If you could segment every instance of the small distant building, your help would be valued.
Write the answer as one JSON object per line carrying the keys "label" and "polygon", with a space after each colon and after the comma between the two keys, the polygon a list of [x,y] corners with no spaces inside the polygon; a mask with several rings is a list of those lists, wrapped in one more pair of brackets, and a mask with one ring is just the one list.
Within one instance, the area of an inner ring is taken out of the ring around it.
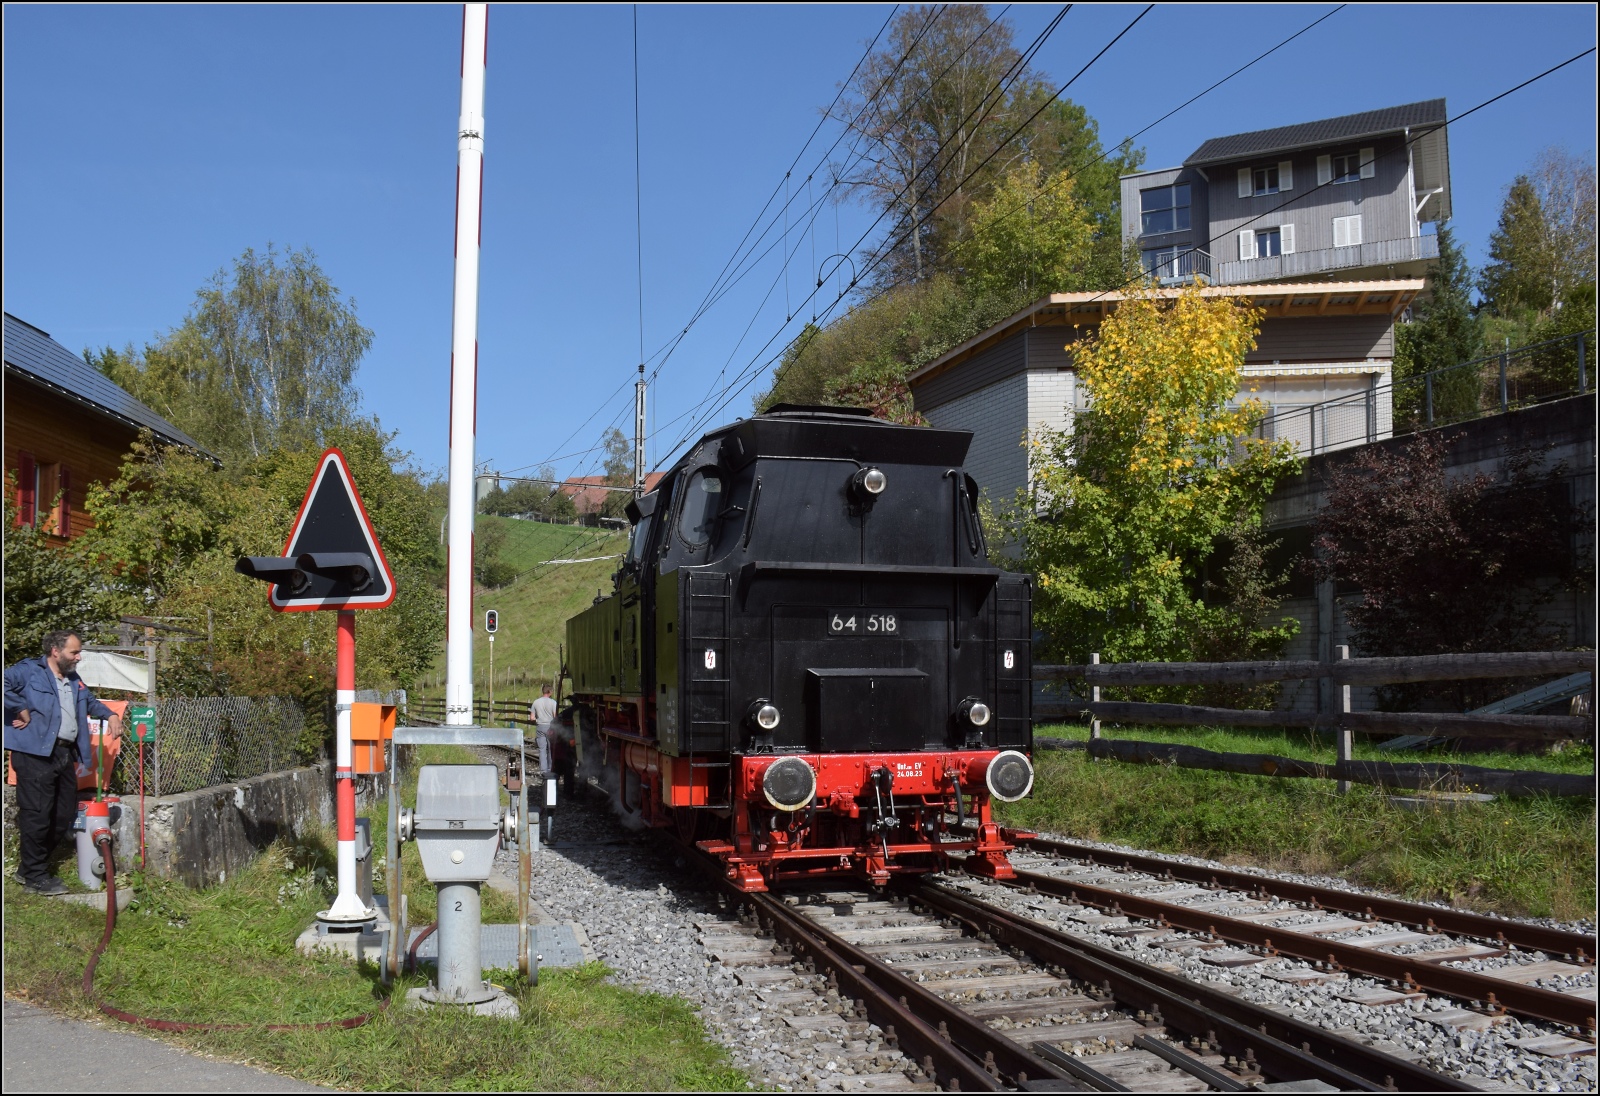
{"label": "small distant building", "polygon": [[88,530],[93,524],[83,507],[89,484],[113,481],[139,433],[147,428],[159,442],[188,448],[216,461],[200,444],[147,407],[43,331],[7,313],[4,317],[4,465],[8,478],[13,478],[19,525],[36,525],[63,542]]}
{"label": "small distant building", "polygon": [[[916,409],[934,426],[972,430],[967,468],[993,503],[1004,507],[1030,481],[1024,439],[1042,426],[1065,431],[1084,402],[1073,362],[1072,345],[1092,332],[1127,296],[1118,292],[1078,292],[1046,296],[936,359],[908,377]],[[1392,435],[1392,410],[1389,400],[1395,321],[1424,289],[1424,279],[1418,277],[1357,282],[1329,282],[1205,287],[1204,295],[1248,299],[1265,313],[1255,349],[1246,356],[1242,372],[1243,394],[1263,401],[1271,412],[1319,404],[1336,397],[1369,392],[1367,431],[1374,440]],[[1310,417],[1288,418],[1298,430],[1316,429]],[[1308,449],[1310,437],[1284,436]]]}
{"label": "small distant building", "polygon": [[[580,476],[567,478],[557,489],[573,501],[575,509],[580,517],[600,514],[607,498],[615,491],[608,489],[606,476]],[[645,489],[647,493],[655,489],[665,473],[651,472],[645,476]]]}
{"label": "small distant building", "polygon": [[1369,280],[1423,275],[1437,253],[1437,235],[1424,229],[1451,217],[1451,198],[1445,100],[1437,99],[1205,140],[1180,166],[1141,172],[1121,177],[1122,236],[1140,250],[1144,270],[1166,284],[1182,284],[1200,276],[1214,285],[1229,286],[1281,280]]}

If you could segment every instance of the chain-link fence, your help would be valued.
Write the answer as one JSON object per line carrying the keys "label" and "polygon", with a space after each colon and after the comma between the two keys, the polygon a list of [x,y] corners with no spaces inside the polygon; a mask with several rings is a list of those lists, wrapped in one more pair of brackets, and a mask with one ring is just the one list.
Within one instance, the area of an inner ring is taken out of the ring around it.
{"label": "chain-link fence", "polygon": [[[298,702],[284,697],[204,697],[157,700],[157,741],[143,750],[144,791],[151,796],[176,794],[291,768],[309,761],[303,754],[304,711]],[[125,794],[138,791],[140,776],[140,750],[129,736],[124,738],[121,754],[112,776],[111,789]]]}

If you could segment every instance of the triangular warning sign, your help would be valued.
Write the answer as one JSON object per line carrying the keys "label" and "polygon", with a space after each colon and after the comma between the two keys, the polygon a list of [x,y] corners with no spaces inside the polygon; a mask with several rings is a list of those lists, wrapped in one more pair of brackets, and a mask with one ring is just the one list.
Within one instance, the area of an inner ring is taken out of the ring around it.
{"label": "triangular warning sign", "polygon": [[[346,565],[304,570],[310,583],[297,593],[289,593],[284,582],[272,585],[268,602],[279,611],[300,611],[342,608],[383,609],[395,598],[395,579],[383,554],[344,457],[336,447],[323,453],[286,545],[285,556],[291,560],[337,557],[333,562]],[[363,556],[374,565],[354,570],[347,564]]]}

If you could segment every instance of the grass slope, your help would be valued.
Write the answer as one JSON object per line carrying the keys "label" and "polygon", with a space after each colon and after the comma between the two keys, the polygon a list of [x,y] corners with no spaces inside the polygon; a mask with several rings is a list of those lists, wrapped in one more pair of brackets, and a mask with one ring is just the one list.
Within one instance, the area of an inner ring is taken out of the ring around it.
{"label": "grass slope", "polygon": [[[199,891],[135,872],[117,880],[134,891],[136,902],[122,916],[96,976],[99,999],[149,1017],[252,1025],[242,1030],[159,1035],[170,1042],[292,1075],[310,1083],[360,1090],[598,1091],[744,1090],[749,1081],[707,1037],[692,1007],[681,1000],[607,984],[604,966],[542,970],[537,988],[509,970],[485,974],[514,993],[522,1011],[517,1022],[485,1021],[447,1011],[380,1007],[387,997],[397,1001],[424,980],[413,975],[385,988],[374,969],[330,957],[305,957],[294,951],[294,939],[327,903],[334,864],[331,833],[277,844],[225,884]],[[27,893],[9,877],[15,865],[14,830],[8,836],[4,889],[6,993],[84,1020],[100,1014],[80,989],[84,965],[103,928],[103,913]],[[436,891],[423,877],[414,845],[405,845],[402,875],[414,925],[434,917]],[[404,799],[413,803],[418,766],[475,760],[461,749],[424,747],[406,771]],[[266,1032],[258,1025],[323,1021],[370,1013],[372,1021],[353,1030]],[[483,913],[486,922],[515,922],[515,900],[486,886]],[[385,817],[374,810],[374,843],[383,848]],[[76,889],[74,861],[61,869]]]}
{"label": "grass slope", "polygon": [[[1036,756],[1038,775],[1032,798],[997,811],[1010,824],[1162,851],[1192,854],[1232,862],[1337,875],[1419,899],[1443,898],[1464,906],[1514,915],[1594,918],[1596,910],[1595,808],[1593,799],[1537,797],[1449,809],[1402,811],[1380,789],[1358,786],[1340,797],[1331,781],[1263,777],[1093,760],[1079,751],[1040,751]],[[1110,737],[1186,744],[1221,752],[1264,753],[1333,762],[1333,746],[1301,733],[1194,728],[1107,728]],[[1452,761],[1497,768],[1593,773],[1592,746],[1541,756],[1500,753],[1385,753],[1358,739],[1355,757],[1396,761]],[[1085,739],[1087,727],[1039,727],[1040,735]]]}
{"label": "grass slope", "polygon": [[[494,590],[476,589],[474,612],[474,658],[475,696],[488,699],[489,647],[482,625],[483,613],[490,608],[499,611],[499,629],[494,646],[495,699],[531,699],[537,695],[537,681],[552,681],[559,666],[559,646],[565,642],[565,620],[590,604],[597,590],[609,591],[618,559],[604,559],[589,563],[539,566],[549,560],[616,555],[626,550],[627,535],[588,527],[555,525],[490,516],[479,516],[479,528],[494,523],[505,529],[508,538],[500,556],[523,573],[511,585]],[[443,651],[419,694],[427,696],[442,696]]]}

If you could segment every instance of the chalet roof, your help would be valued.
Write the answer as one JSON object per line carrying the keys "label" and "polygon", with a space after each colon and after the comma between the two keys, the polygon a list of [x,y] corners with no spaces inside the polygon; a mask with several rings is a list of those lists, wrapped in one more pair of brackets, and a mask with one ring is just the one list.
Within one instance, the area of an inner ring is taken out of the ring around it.
{"label": "chalet roof", "polygon": [[7,374],[15,374],[59,395],[139,430],[148,429],[161,441],[190,448],[215,461],[216,457],[191,437],[171,424],[101,373],[40,330],[10,314],[4,313],[4,368]]}
{"label": "chalet roof", "polygon": [[1440,98],[1320,120],[1214,138],[1206,141],[1184,161],[1186,167],[1259,156],[1311,146],[1349,142],[1444,124],[1447,118],[1445,100]]}

